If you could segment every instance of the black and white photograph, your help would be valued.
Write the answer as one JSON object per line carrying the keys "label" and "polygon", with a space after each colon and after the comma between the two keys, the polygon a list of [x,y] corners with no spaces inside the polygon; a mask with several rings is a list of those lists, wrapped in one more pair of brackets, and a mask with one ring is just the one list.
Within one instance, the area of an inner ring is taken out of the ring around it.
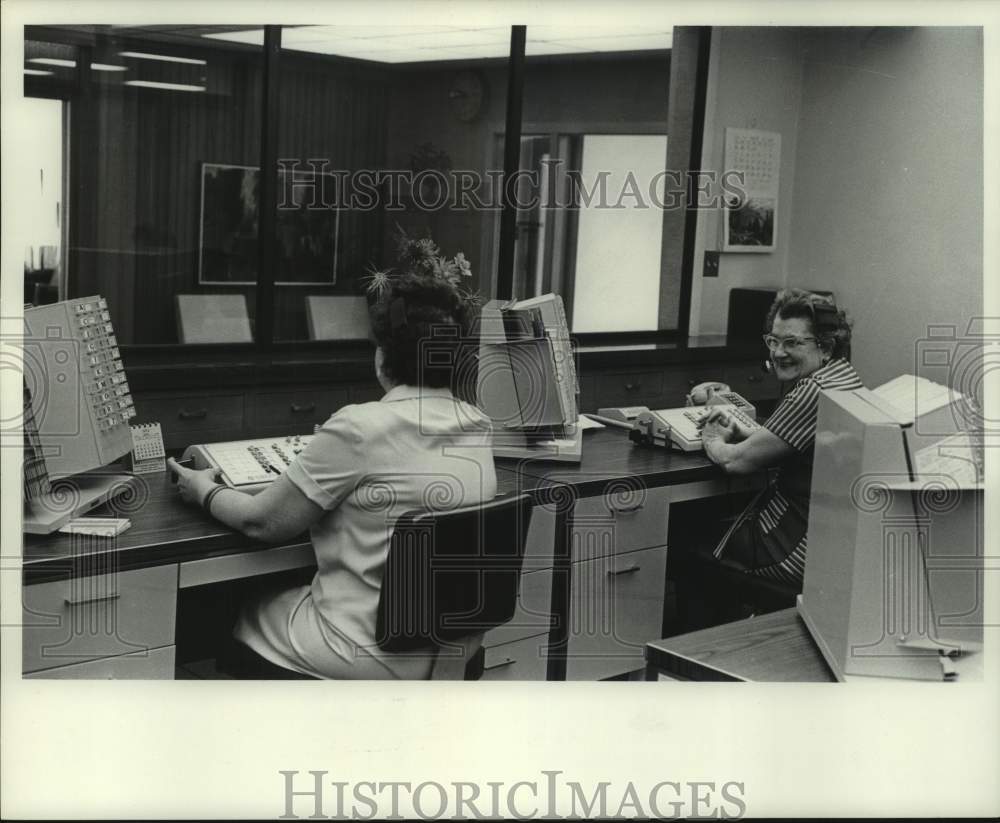
{"label": "black and white photograph", "polygon": [[997,148],[1000,13],[973,2],[908,10],[885,3],[654,3],[401,2],[101,4],[10,1],[3,4],[2,353],[2,697],[0,807],[4,819],[641,819],[866,816],[997,816],[999,563],[994,527],[1000,315],[996,284]]}
{"label": "black and white photograph", "polygon": [[773,250],[775,243],[774,231],[775,227],[775,198],[750,196],[735,208],[730,208],[728,212],[726,248],[731,251],[737,251],[745,247]]}

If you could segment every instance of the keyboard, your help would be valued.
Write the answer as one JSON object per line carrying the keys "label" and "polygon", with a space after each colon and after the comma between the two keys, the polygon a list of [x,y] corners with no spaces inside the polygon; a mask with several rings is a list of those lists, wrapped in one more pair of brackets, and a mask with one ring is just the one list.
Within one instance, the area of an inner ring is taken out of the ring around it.
{"label": "keyboard", "polygon": [[253,493],[260,491],[283,473],[296,457],[312,440],[313,435],[290,435],[285,437],[277,437],[194,445],[185,450],[182,459],[192,459],[194,469],[214,468],[221,470],[220,480],[233,488]]}

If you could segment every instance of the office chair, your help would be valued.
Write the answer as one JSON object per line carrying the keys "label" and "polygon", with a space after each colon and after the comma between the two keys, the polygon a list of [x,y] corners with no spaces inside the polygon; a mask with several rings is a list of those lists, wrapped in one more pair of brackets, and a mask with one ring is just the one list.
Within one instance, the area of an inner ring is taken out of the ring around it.
{"label": "office chair", "polygon": [[[407,512],[398,519],[390,542],[377,610],[376,643],[385,652],[424,652],[434,657],[430,679],[478,680],[483,670],[483,633],[510,620],[516,608],[526,540],[532,509],[528,494],[498,498],[478,505],[440,512],[421,510]],[[239,678],[264,679],[314,679],[270,663],[240,643],[231,641],[219,656],[220,671]]]}
{"label": "office chair", "polygon": [[384,652],[425,651],[435,656],[430,679],[477,679],[482,673],[482,643],[484,633],[510,620],[516,608],[526,538],[532,510],[528,494],[496,499],[487,503],[444,512],[418,511],[405,513],[396,524],[387,559],[377,612],[376,642]]}

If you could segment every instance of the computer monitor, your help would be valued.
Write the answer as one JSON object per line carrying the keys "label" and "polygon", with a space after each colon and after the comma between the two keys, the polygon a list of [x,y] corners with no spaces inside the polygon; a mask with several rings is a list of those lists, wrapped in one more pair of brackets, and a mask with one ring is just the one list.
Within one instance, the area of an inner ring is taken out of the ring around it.
{"label": "computer monitor", "polygon": [[63,526],[67,521],[130,487],[130,475],[99,470],[132,451],[130,421],[135,411],[105,298],[91,296],[25,309],[23,353],[25,391],[31,406],[25,416],[26,426],[30,417],[33,473],[48,475],[50,487],[47,493],[39,493],[38,482],[26,489],[23,519],[24,532],[46,534]]}
{"label": "computer monitor", "polygon": [[876,390],[828,391],[820,395],[809,514],[807,557],[799,611],[834,674],[841,680],[877,677],[931,680],[974,679],[982,668],[983,610],[983,488],[979,442],[965,397],[928,381],[906,375]]}

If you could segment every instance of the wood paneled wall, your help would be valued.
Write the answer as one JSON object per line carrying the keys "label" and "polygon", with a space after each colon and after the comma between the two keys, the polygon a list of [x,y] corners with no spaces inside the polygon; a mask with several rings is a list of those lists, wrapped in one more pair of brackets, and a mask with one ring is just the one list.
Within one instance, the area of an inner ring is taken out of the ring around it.
{"label": "wood paneled wall", "polygon": [[[261,68],[258,60],[239,53],[224,52],[206,67],[208,92],[192,93],[101,84],[71,103],[72,183],[75,191],[70,254],[71,294],[106,294],[121,343],[176,343],[175,293],[245,292],[252,315],[254,308],[253,287],[198,287],[201,168],[203,162],[258,166],[261,125]],[[333,169],[379,168],[384,154],[385,84],[381,71],[325,60],[320,62],[284,51],[280,143],[282,158],[328,158]],[[381,217],[376,211],[341,213],[337,285],[330,287],[277,287],[275,336],[280,339],[306,339],[304,300],[306,293],[353,293],[355,278],[379,252]]]}

